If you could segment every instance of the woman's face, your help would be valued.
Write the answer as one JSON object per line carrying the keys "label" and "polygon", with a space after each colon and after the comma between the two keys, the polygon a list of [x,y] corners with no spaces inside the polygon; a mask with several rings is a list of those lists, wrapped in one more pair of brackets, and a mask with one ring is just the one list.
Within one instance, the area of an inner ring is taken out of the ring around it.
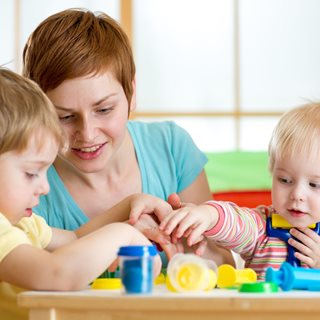
{"label": "woman's face", "polygon": [[[45,93],[55,106],[65,133],[69,143],[68,149],[58,155],[59,157],[72,165],[82,172],[87,173],[98,172],[104,169],[109,162],[113,159],[122,143],[126,133],[126,126],[129,108],[127,99],[121,85],[114,77],[110,71],[102,74],[77,78],[64,81],[60,86]],[[130,110],[134,109],[135,101],[135,95],[134,95],[130,106]]]}

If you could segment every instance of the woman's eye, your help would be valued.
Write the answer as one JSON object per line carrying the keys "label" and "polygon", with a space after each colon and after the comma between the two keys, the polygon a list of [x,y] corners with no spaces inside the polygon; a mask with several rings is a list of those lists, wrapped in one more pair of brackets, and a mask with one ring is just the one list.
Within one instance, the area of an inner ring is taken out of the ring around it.
{"label": "woman's eye", "polygon": [[109,108],[105,107],[107,108],[102,108],[96,111],[99,113],[106,114],[107,114],[111,112],[113,109],[114,111],[114,107],[107,107]]}

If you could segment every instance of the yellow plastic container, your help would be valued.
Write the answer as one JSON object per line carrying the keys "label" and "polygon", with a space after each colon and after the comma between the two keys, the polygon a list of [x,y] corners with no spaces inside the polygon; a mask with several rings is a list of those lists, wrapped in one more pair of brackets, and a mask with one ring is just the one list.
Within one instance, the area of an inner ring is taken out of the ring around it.
{"label": "yellow plastic container", "polygon": [[215,263],[201,258],[193,254],[176,254],[169,262],[167,269],[166,285],[168,289],[173,292],[195,292],[211,290],[216,286],[217,280],[216,272],[217,268]]}
{"label": "yellow plastic container", "polygon": [[99,278],[94,280],[91,286],[92,289],[109,290],[114,290],[121,289],[122,287],[121,279],[119,278]]}

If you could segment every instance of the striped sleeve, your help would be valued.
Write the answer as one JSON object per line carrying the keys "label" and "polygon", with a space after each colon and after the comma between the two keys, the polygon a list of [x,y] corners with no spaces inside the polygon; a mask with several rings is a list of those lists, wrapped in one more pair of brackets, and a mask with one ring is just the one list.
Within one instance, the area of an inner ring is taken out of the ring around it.
{"label": "striped sleeve", "polygon": [[258,210],[240,207],[231,202],[210,201],[206,203],[213,206],[218,210],[220,218],[216,226],[212,229],[206,232],[205,235],[208,239],[214,240],[217,244],[230,249],[237,253],[246,256],[246,259],[253,255],[260,240],[265,238],[265,221],[260,214]]}

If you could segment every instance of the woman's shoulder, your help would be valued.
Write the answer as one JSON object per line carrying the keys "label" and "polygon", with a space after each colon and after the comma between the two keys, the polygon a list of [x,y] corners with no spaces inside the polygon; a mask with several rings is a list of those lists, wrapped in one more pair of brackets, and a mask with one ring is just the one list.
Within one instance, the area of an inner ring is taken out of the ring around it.
{"label": "woman's shoulder", "polygon": [[129,121],[128,122],[128,127],[129,129],[138,130],[172,130],[172,128],[176,128],[179,127],[180,129],[180,126],[173,121],[160,121],[148,122],[135,120],[131,120]]}

